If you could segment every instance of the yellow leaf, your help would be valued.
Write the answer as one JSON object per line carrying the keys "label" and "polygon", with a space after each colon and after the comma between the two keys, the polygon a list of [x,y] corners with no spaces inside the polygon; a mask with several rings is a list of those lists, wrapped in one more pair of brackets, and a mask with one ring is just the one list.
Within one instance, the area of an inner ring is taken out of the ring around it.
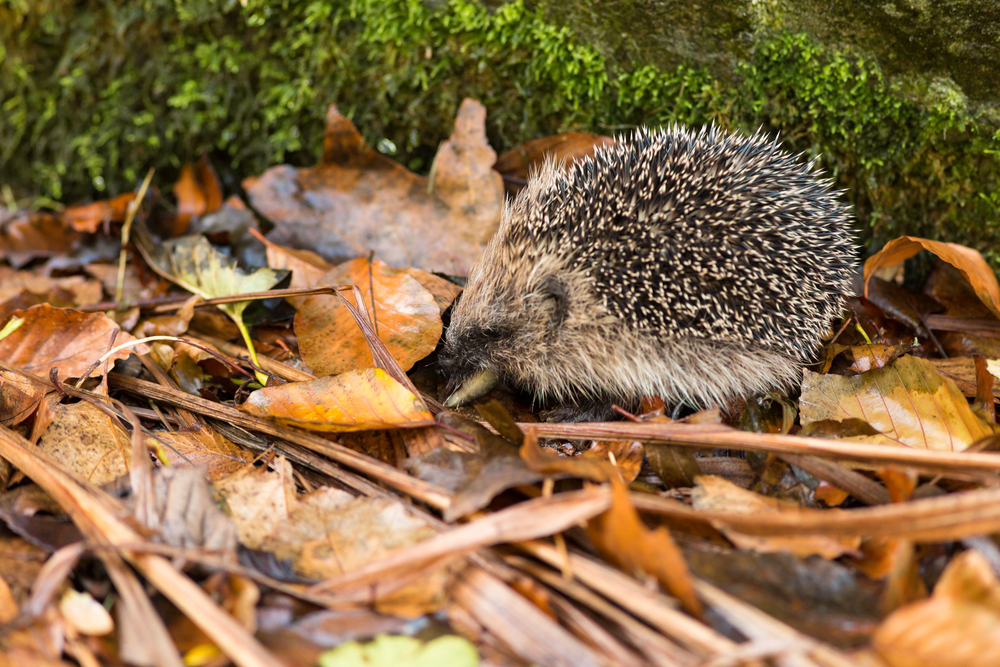
{"label": "yellow leaf", "polygon": [[802,425],[827,420],[842,422],[848,419],[862,420],[872,426],[881,435],[858,437],[864,441],[943,451],[961,451],[977,440],[994,432],[996,428],[975,414],[953,381],[940,375],[929,361],[904,355],[888,366],[850,377],[817,374],[805,370],[800,403]]}
{"label": "yellow leaf", "polygon": [[433,425],[433,417],[418,397],[393,379],[383,369],[366,369],[304,382],[298,382],[261,389],[253,393],[242,408],[251,414],[275,419],[280,422],[313,430],[332,432],[356,431],[404,427],[409,428]]}

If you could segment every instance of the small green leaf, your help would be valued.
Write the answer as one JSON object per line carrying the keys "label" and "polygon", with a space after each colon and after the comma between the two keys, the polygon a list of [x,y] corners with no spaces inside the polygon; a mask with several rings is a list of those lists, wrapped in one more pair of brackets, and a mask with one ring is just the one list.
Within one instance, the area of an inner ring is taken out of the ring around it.
{"label": "small green leaf", "polygon": [[[177,283],[192,292],[206,299],[267,291],[277,284],[287,275],[288,271],[260,268],[249,274],[238,266],[234,260],[218,251],[204,236],[190,235],[168,241],[151,254],[159,268],[174,277]],[[241,332],[254,364],[258,364],[255,350],[243,320],[243,314],[250,301],[241,301],[217,306],[233,320]],[[265,386],[267,381],[266,376],[258,372],[257,379]]]}

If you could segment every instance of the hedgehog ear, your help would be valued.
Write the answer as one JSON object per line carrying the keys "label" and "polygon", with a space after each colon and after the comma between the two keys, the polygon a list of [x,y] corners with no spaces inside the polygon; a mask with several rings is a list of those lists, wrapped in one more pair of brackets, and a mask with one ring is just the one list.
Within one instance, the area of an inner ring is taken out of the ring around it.
{"label": "hedgehog ear", "polygon": [[551,299],[554,303],[551,325],[554,328],[560,327],[568,314],[569,306],[569,294],[564,282],[555,276],[548,276],[539,284],[538,291],[543,299],[547,300]]}

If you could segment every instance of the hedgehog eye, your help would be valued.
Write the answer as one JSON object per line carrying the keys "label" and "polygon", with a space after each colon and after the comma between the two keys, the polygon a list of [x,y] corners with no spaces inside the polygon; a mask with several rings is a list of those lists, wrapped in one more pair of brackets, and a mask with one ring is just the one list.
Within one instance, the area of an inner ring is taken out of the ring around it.
{"label": "hedgehog eye", "polygon": [[539,284],[538,291],[544,300],[552,299],[554,303],[554,308],[551,325],[556,328],[562,325],[568,313],[569,305],[569,295],[565,283],[555,276],[549,276]]}

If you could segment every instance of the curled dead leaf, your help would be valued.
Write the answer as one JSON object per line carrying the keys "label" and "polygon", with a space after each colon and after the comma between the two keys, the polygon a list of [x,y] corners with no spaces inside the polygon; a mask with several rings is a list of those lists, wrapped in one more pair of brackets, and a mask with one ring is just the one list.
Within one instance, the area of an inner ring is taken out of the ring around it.
{"label": "curled dead leaf", "polygon": [[914,256],[922,250],[926,250],[958,269],[973,288],[976,294],[982,302],[995,315],[1000,319],[1000,286],[994,273],[980,253],[972,249],[958,244],[941,242],[917,237],[903,236],[889,242],[877,253],[866,260],[863,275],[867,293],[868,280],[880,268],[895,266]]}

